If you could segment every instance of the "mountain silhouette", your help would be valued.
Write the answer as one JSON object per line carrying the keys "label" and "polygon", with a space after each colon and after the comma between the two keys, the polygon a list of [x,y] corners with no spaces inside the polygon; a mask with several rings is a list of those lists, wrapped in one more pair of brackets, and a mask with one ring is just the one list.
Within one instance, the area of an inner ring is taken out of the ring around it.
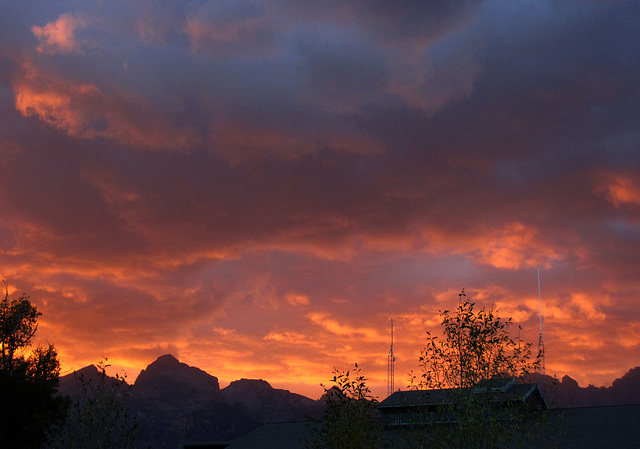
{"label": "mountain silhouette", "polygon": [[585,387],[580,387],[577,381],[566,375],[560,380],[553,377],[536,373],[530,375],[530,380],[542,385],[550,407],[555,408],[586,407],[622,405],[640,404],[640,366],[631,369],[620,378],[614,380],[611,387],[596,387],[592,385]]}
{"label": "mountain silhouette", "polygon": [[618,404],[636,404],[640,403],[640,367],[637,367],[630,370],[621,378],[614,380],[610,389],[611,391],[611,396],[613,401]]}
{"label": "mountain silhouette", "polygon": [[180,362],[172,355],[163,355],[145,369],[141,371],[131,389],[131,395],[134,401],[157,409],[161,409],[171,414],[193,412],[212,402],[221,402],[219,383],[217,378],[199,369]]}
{"label": "mountain silhouette", "polygon": [[122,384],[125,389],[130,386],[123,380],[108,376],[103,376],[98,368],[94,365],[90,365],[59,378],[58,394],[65,396],[69,396],[74,402],[86,394],[90,398],[97,387],[104,383],[103,387],[115,389],[118,384]]}
{"label": "mountain silhouette", "polygon": [[[239,379],[220,390],[218,378],[199,369],[180,362],[173,356],[168,354],[160,357],[144,369],[132,386],[124,385],[128,390],[128,406],[138,421],[142,447],[165,448],[182,447],[185,443],[223,441],[229,441],[248,433],[265,423],[302,421],[309,417],[320,417],[325,407],[324,399],[316,400],[281,389],[275,389],[267,381],[258,379]],[[538,383],[545,393],[551,408],[559,408],[635,404],[640,404],[640,367],[635,367],[612,383],[612,387],[580,387],[576,381],[567,375],[560,380],[536,373],[529,376],[529,381]],[[95,384],[101,381],[100,371],[92,365],[60,378],[59,393],[77,398],[83,381]],[[115,382],[114,378],[106,377],[105,382]]]}
{"label": "mountain silhouette", "polygon": [[[243,379],[233,382],[221,391],[217,378],[199,369],[180,362],[172,355],[167,354],[160,357],[141,371],[133,385],[123,385],[128,389],[127,404],[138,422],[142,447],[165,448],[175,448],[191,442],[229,441],[248,433],[261,425],[268,422],[301,421],[309,417],[318,417],[324,408],[321,402],[281,389],[274,389],[267,381]],[[92,365],[60,378],[59,393],[77,398],[81,387],[80,378],[96,383],[100,380],[99,370]],[[110,382],[116,379],[107,377],[105,381]]]}
{"label": "mountain silhouette", "polygon": [[275,389],[267,382],[263,380],[242,379],[231,383],[227,387],[221,390],[223,400],[227,403],[241,406],[245,411],[255,419],[263,423],[272,422],[281,422],[302,420],[305,416],[312,417],[319,417],[324,409],[321,402],[281,389]]}

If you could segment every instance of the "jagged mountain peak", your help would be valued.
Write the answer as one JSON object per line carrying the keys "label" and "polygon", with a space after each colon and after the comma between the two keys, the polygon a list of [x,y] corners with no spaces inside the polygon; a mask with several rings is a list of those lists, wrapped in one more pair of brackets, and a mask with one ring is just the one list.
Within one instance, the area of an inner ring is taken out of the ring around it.
{"label": "jagged mountain peak", "polygon": [[640,367],[636,367],[631,369],[625,374],[620,378],[613,380],[612,387],[619,388],[625,386],[631,386],[635,389],[640,389]]}
{"label": "jagged mountain peak", "polygon": [[193,397],[208,398],[218,395],[220,390],[218,379],[204,371],[181,362],[172,355],[168,354],[159,357],[145,369],[141,371],[134,384],[133,392],[138,395],[160,398],[178,398],[185,399]]}
{"label": "jagged mountain peak", "polygon": [[567,388],[576,389],[580,388],[578,382],[574,379],[567,375],[564,375],[561,380],[561,383],[563,387]]}
{"label": "jagged mountain peak", "polygon": [[73,371],[72,375],[79,376],[88,376],[93,377],[98,375],[99,373],[98,369],[95,365],[91,364],[91,365],[86,366],[78,370]]}
{"label": "jagged mountain peak", "polygon": [[158,366],[172,366],[179,365],[180,363],[178,359],[174,356],[171,354],[167,354],[160,356],[153,362],[149,366],[153,365]]}
{"label": "jagged mountain peak", "polygon": [[73,400],[79,397],[83,389],[88,390],[95,387],[100,384],[105,383],[109,386],[114,387],[117,385],[128,385],[124,380],[109,376],[102,378],[100,370],[93,364],[59,377],[58,394],[70,396]]}
{"label": "jagged mountain peak", "polygon": [[266,380],[256,379],[242,379],[232,382],[226,387],[221,390],[222,399],[229,404],[240,406],[255,419],[261,422],[276,422],[301,420],[308,416],[320,416],[323,405],[318,402],[304,396],[282,389],[275,389]]}

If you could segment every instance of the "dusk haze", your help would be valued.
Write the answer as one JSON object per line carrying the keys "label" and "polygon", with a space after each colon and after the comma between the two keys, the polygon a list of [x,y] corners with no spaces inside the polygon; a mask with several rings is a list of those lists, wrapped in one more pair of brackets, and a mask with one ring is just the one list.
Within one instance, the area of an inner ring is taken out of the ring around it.
{"label": "dusk haze", "polygon": [[511,332],[537,348],[542,324],[546,375],[569,376],[581,385],[608,386],[640,363],[640,2],[628,0],[467,0],[463,1],[315,0],[181,0],[0,1],[0,278],[6,280],[11,299],[26,293],[41,313],[35,345],[55,344],[64,375],[107,358],[110,374],[126,372],[128,382],[166,353],[219,379],[220,389],[241,378],[267,380],[271,386],[318,399],[336,369],[347,370],[357,363],[376,397],[385,399],[393,317],[395,388],[406,389],[428,332],[440,333],[440,311],[456,308],[462,289],[470,300],[513,321]]}

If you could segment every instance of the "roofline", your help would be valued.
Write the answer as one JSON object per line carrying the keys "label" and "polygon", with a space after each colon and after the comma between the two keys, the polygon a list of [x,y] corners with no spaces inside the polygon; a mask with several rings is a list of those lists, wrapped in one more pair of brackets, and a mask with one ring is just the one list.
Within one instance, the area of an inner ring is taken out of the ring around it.
{"label": "roofline", "polygon": [[[431,392],[438,392],[435,394],[441,394],[444,392],[450,392],[462,390],[457,388],[447,388],[443,389],[423,390],[399,390],[390,395],[382,401],[379,402],[376,406],[377,409],[395,408],[402,407],[420,407],[438,405],[446,405],[452,403],[448,401],[436,402],[427,402],[418,404],[414,403],[396,404],[385,404],[383,403],[393,396],[398,395],[407,394],[411,395],[418,394],[428,394]],[[518,399],[524,403],[529,396],[538,388],[543,404],[546,409],[549,409],[548,404],[544,395],[536,383],[531,383],[529,388],[523,396]],[[474,387],[469,387],[462,389],[467,391],[472,390],[476,394],[485,394],[483,393],[478,393],[473,390]]]}

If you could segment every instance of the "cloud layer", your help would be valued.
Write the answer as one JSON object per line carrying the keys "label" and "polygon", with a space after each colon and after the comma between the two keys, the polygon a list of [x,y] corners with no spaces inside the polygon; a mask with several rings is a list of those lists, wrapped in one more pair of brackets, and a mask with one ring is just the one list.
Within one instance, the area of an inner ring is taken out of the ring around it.
{"label": "cloud layer", "polygon": [[318,397],[333,368],[359,362],[381,396],[385,393],[390,309],[396,322],[397,385],[405,385],[404,373],[415,368],[425,330],[438,330],[437,311],[454,305],[463,286],[480,305],[497,308],[523,326],[523,338],[538,341],[537,265],[541,268],[547,373],[568,374],[583,383],[606,384],[637,364],[640,353],[640,265],[640,6],[630,1],[538,1],[394,2],[362,0],[312,2],[240,0],[76,2],[54,1],[37,7],[11,0],[0,5],[0,271],[14,288],[28,292],[43,313],[39,334],[59,347],[64,369],[79,368],[106,356],[133,375],[166,351],[227,381],[242,377],[262,377],[277,385]]}

